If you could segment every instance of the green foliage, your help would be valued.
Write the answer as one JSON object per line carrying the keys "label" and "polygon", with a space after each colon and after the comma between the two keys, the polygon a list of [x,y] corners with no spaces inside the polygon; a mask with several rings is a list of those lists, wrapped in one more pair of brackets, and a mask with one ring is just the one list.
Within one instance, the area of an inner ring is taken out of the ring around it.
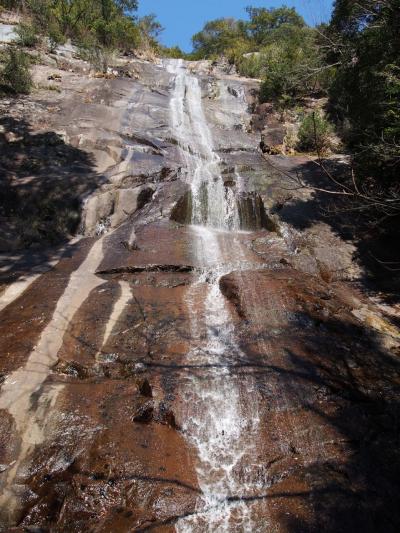
{"label": "green foliage", "polygon": [[81,47],[86,49],[90,46],[96,48],[128,50],[137,46],[140,41],[140,31],[135,21],[127,12],[137,8],[137,0],[27,0],[28,7],[38,32],[49,37],[51,50],[69,38]]}
{"label": "green foliage", "polygon": [[137,25],[140,35],[142,46],[146,48],[150,48],[157,52],[161,48],[158,42],[158,38],[164,29],[157,19],[155,14],[151,14],[138,19]]}
{"label": "green foliage", "polygon": [[140,31],[134,24],[132,20],[126,17],[114,17],[109,20],[105,20],[100,18],[93,23],[94,32],[92,35],[97,43],[106,48],[111,48],[115,49],[128,50],[132,48],[136,48],[140,42]]}
{"label": "green foliage", "polygon": [[16,28],[16,33],[18,37],[18,44],[25,47],[33,47],[39,42],[37,27],[32,23],[20,23]]}
{"label": "green foliage", "polygon": [[84,60],[89,62],[96,70],[101,72],[106,73],[111,64],[114,57],[114,51],[110,48],[101,46],[95,41],[89,38],[87,41],[81,42],[78,49],[79,51],[79,57]]}
{"label": "green foliage", "polygon": [[265,72],[265,59],[264,55],[260,52],[252,52],[250,53],[245,53],[237,60],[236,65],[240,74],[247,77],[254,78],[258,78],[262,76]]}
{"label": "green foliage", "polygon": [[305,23],[301,16],[292,8],[283,7],[270,9],[249,7],[247,10],[250,20],[246,21],[229,18],[216,19],[206,23],[202,31],[194,35],[192,39],[194,52],[198,58],[213,58],[223,54],[236,63],[246,53],[258,51],[264,46],[284,40],[293,40],[293,30],[305,28]]}
{"label": "green foliage", "polygon": [[342,125],[348,144],[358,155],[356,159],[359,171],[366,176],[381,174],[385,179],[398,181],[398,162],[400,158],[399,136],[400,130],[400,0],[388,0],[378,3],[366,0],[355,3],[348,0],[336,0],[331,24],[329,28],[331,41],[336,43],[328,57],[329,62],[339,62],[330,90],[330,99],[333,115]]}
{"label": "green foliage", "polygon": [[283,7],[270,9],[249,7],[246,10],[249,16],[250,20],[245,26],[248,36],[256,45],[261,46],[265,45],[277,40],[276,35],[277,29],[283,34],[292,28],[302,28],[306,25],[303,19],[294,8]]}
{"label": "green foliage", "polygon": [[263,78],[260,97],[263,102],[277,99],[283,96],[287,96],[293,99],[318,92],[322,86],[319,68],[320,62],[320,56],[315,45],[315,31],[307,27],[301,28],[292,28],[290,39],[286,36],[261,49],[258,61],[259,76]]}
{"label": "green foliage", "polygon": [[5,58],[4,56],[5,63],[0,75],[1,84],[9,91],[15,94],[28,94],[32,87],[32,80],[29,69],[30,65],[30,59],[28,54],[18,49],[10,47],[5,53]]}
{"label": "green foliage", "polygon": [[214,58],[220,55],[231,55],[237,45],[238,41],[244,42],[245,33],[243,23],[231,18],[222,18],[207,22],[202,31],[194,35],[192,39],[194,54],[198,59],[209,58]]}
{"label": "green foliage", "polygon": [[167,47],[159,46],[157,52],[158,50],[158,53],[161,57],[177,59],[188,59],[189,55],[182,51],[178,46],[172,47]]}
{"label": "green foliage", "polygon": [[1,7],[3,7],[7,9],[17,9],[21,7],[22,7],[22,0],[0,0],[0,10],[1,12]]}
{"label": "green foliage", "polygon": [[322,58],[317,42],[319,33],[305,25],[303,18],[293,9],[284,6],[279,8],[246,8],[250,20],[220,19],[207,22],[202,31],[193,36],[194,59],[213,59],[223,55],[236,66],[241,75],[263,79],[261,94],[262,101],[281,98],[283,96],[293,98],[323,90],[326,86],[326,72],[320,69]]}
{"label": "green foliage", "polygon": [[62,33],[59,28],[57,24],[53,24],[49,27],[48,31],[49,47],[51,52],[54,52],[58,46],[64,44],[66,41],[66,37]]}
{"label": "green foliage", "polygon": [[316,111],[309,114],[302,120],[298,134],[299,142],[298,148],[304,151],[315,151],[321,153],[325,151],[330,145],[330,140],[333,130],[331,125],[326,118]]}
{"label": "green foliage", "polygon": [[147,36],[150,39],[157,39],[164,29],[157,19],[155,14],[150,14],[139,19],[139,27],[143,34]]}

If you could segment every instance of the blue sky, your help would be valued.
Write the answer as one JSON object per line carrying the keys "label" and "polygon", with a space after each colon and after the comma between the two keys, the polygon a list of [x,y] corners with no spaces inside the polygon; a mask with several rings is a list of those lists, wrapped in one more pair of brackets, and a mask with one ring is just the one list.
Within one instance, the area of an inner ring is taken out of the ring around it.
{"label": "blue sky", "polygon": [[165,29],[161,37],[161,42],[168,46],[178,45],[186,51],[191,51],[191,38],[193,34],[201,30],[206,21],[222,17],[246,18],[245,7],[249,5],[256,7],[277,7],[283,4],[293,7],[303,16],[308,24],[313,25],[320,22],[329,20],[331,11],[332,0],[259,1],[255,0],[139,0],[138,16],[143,16],[154,12]]}

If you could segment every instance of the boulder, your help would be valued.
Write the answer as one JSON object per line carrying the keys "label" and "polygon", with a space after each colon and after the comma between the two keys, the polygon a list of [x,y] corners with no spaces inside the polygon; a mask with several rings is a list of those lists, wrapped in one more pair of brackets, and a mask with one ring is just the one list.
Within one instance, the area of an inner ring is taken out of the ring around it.
{"label": "boulder", "polygon": [[141,186],[131,189],[120,189],[116,191],[114,207],[114,212],[111,218],[111,227],[113,228],[118,226],[123,222],[131,215],[146,204],[151,198],[154,192],[153,188],[146,186]]}
{"label": "boulder", "polygon": [[149,423],[151,422],[153,418],[154,406],[152,401],[149,401],[145,403],[136,408],[136,409],[133,416],[133,421],[139,423]]}
{"label": "boulder", "polygon": [[286,129],[284,125],[278,125],[275,127],[269,128],[263,131],[261,138],[260,147],[263,153],[267,153],[272,155],[277,154],[283,153],[284,149],[284,141],[286,134]]}
{"label": "boulder", "polygon": [[17,35],[15,30],[16,26],[15,25],[7,24],[0,23],[0,42],[5,43],[10,43],[16,40],[17,39]]}
{"label": "boulder", "polygon": [[153,397],[152,390],[152,388],[148,380],[145,378],[138,383],[138,389],[141,395],[146,397],[151,398]]}
{"label": "boulder", "polygon": [[154,192],[154,188],[147,186],[141,186],[137,187],[124,189],[111,189],[91,197],[87,200],[84,211],[84,222],[83,226],[85,235],[92,235],[100,233],[109,227],[114,228],[118,226],[122,223],[131,215],[148,203]]}
{"label": "boulder", "polygon": [[176,420],[175,416],[172,410],[163,402],[161,402],[159,406],[158,421],[162,424],[164,424],[174,429],[175,429],[179,430],[180,428],[177,423]]}
{"label": "boulder", "polygon": [[89,198],[86,203],[84,210],[84,233],[87,235],[94,235],[98,230],[98,225],[100,221],[103,221],[109,217],[114,212],[115,194],[113,191],[107,191],[100,194],[97,194]]}

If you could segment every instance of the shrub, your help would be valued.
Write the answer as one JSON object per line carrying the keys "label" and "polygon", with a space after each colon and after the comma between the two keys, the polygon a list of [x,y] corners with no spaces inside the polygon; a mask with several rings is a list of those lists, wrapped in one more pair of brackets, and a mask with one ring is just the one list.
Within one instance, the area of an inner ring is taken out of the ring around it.
{"label": "shrub", "polygon": [[30,64],[30,58],[26,53],[18,49],[10,48],[6,53],[5,64],[0,76],[1,82],[7,89],[16,94],[28,94],[32,87],[32,78],[29,70]]}
{"label": "shrub", "polygon": [[112,64],[115,53],[115,50],[105,47],[94,44],[90,45],[87,40],[84,44],[80,44],[78,48],[78,53],[80,58],[86,61],[96,70],[101,72],[106,73],[110,65]]}
{"label": "shrub", "polygon": [[189,56],[177,46],[171,47],[166,47],[159,45],[157,51],[158,53],[161,57],[179,59],[185,59]]}
{"label": "shrub", "polygon": [[284,96],[289,95],[294,97],[298,95],[301,85],[299,81],[301,73],[297,67],[297,61],[293,60],[284,46],[276,43],[265,48],[262,53],[261,58],[264,65],[263,70],[265,74],[264,80],[260,89],[260,96],[261,102],[265,102],[277,99]]}
{"label": "shrub", "polygon": [[330,138],[333,132],[331,124],[317,110],[308,115],[303,119],[298,133],[299,141],[298,146],[300,150],[307,151],[313,151],[322,152],[328,149],[330,145]]}
{"label": "shrub", "polygon": [[261,78],[264,73],[263,63],[262,58],[260,52],[254,52],[245,54],[237,62],[237,67],[239,74],[246,77],[255,78]]}
{"label": "shrub", "polygon": [[20,23],[16,28],[16,34],[19,36],[17,41],[19,45],[32,48],[37,44],[39,40],[37,30],[35,26],[31,23]]}
{"label": "shrub", "polygon": [[314,30],[307,28],[298,28],[282,36],[278,40],[261,49],[262,74],[264,78],[261,88],[261,100],[265,102],[278,99],[284,95],[289,96],[294,99],[307,95],[315,93],[321,84],[318,78],[320,59],[315,43],[315,35]]}
{"label": "shrub", "polygon": [[54,52],[57,48],[58,46],[63,44],[67,41],[65,37],[62,33],[59,28],[56,24],[54,24],[50,26],[48,31],[49,47],[50,52]]}
{"label": "shrub", "polygon": [[80,57],[88,62],[98,70],[105,72],[115,59],[115,55],[118,50],[128,51],[139,46],[141,37],[138,28],[130,18],[121,16],[108,21],[100,19],[96,20],[92,29],[83,32],[73,40],[78,47],[78,52]]}

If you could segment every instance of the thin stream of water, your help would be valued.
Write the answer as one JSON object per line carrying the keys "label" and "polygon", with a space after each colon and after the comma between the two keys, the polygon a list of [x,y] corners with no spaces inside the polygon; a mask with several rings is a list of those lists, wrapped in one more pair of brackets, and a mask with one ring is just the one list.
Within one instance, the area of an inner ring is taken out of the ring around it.
{"label": "thin stream of water", "polygon": [[[185,435],[198,454],[196,469],[202,496],[195,515],[180,520],[176,525],[177,532],[213,532],[256,531],[251,517],[251,506],[242,501],[231,501],[252,492],[243,475],[246,465],[246,459],[252,455],[258,427],[258,413],[257,402],[253,402],[251,407],[242,401],[241,391],[244,387],[249,395],[254,385],[250,378],[241,378],[240,387],[237,378],[230,370],[231,366],[244,358],[235,338],[235,333],[228,307],[219,285],[221,277],[233,270],[231,262],[235,260],[237,241],[232,239],[233,247],[228,258],[222,252],[220,241],[226,237],[226,231],[239,231],[240,223],[236,198],[233,189],[224,186],[219,167],[220,160],[214,150],[212,136],[202,106],[202,96],[199,80],[194,76],[188,74],[182,61],[169,61],[166,66],[168,71],[174,74],[175,84],[170,106],[172,128],[181,150],[191,189],[192,205],[191,217],[195,259],[202,269],[202,274],[187,292],[186,302],[190,317],[192,342],[194,346],[187,355],[188,362],[207,369],[206,375],[192,375],[188,377],[183,393],[185,411],[182,415]],[[204,316],[199,316],[198,301],[204,295]]]}
{"label": "thin stream of water", "polygon": [[167,64],[167,70],[175,75],[175,85],[170,105],[172,130],[181,148],[186,169],[188,181],[191,187],[192,207],[192,216],[191,220],[193,224],[222,229],[238,230],[240,226],[239,216],[236,198],[233,190],[224,186],[219,167],[220,159],[214,150],[212,136],[203,109],[201,87],[198,79],[194,76],[188,74],[182,60],[174,61],[170,60]]}

